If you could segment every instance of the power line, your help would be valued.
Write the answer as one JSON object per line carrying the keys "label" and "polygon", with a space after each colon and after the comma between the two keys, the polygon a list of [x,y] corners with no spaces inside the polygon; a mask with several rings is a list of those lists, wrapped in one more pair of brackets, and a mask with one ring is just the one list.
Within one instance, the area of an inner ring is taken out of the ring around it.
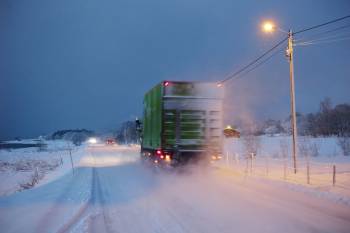
{"label": "power line", "polygon": [[[349,28],[350,26],[350,24],[346,24],[346,25],[333,29],[329,30],[319,33],[315,34],[310,37],[305,38],[307,39],[312,39],[317,37],[323,35],[334,32],[344,29]],[[298,41],[297,42],[304,39],[302,38],[294,41]],[[341,32],[336,32],[338,33],[334,33],[336,34],[343,33]]]}
{"label": "power line", "polygon": [[326,40],[333,39],[337,39],[342,37],[347,36],[349,35],[350,31],[348,32],[342,33],[342,35],[332,35],[328,36],[315,39],[308,40],[304,39],[306,40],[298,40],[296,44],[295,42],[294,45],[297,45],[301,43],[305,43],[314,42]]}
{"label": "power line", "polygon": [[252,71],[258,68],[262,65],[268,61],[273,57],[282,51],[286,50],[283,48],[282,48],[278,50],[273,53],[265,59],[258,63],[250,69],[246,71],[242,74],[238,76],[237,76],[232,80],[237,80],[243,77]]}
{"label": "power line", "polygon": [[231,75],[230,75],[226,78],[219,83],[223,83],[237,76],[248,68],[256,63],[268,54],[278,47],[289,38],[287,37],[284,38],[284,39],[279,42],[271,48],[258,57],[248,64],[236,72]]}
{"label": "power line", "polygon": [[348,15],[346,16],[332,20],[324,23],[320,24],[307,28],[294,32],[293,35],[299,34],[307,31],[315,29],[321,27],[337,22],[345,19],[350,18],[350,15]]}
{"label": "power line", "polygon": [[[220,82],[218,83],[221,84],[222,84],[236,77],[243,72],[263,58],[274,50],[278,47],[289,38],[289,34],[288,37],[286,37],[271,48],[255,59],[251,62],[246,65],[242,68],[227,77]],[[320,24],[307,28],[297,31],[291,34],[294,35],[299,34],[304,32],[318,28],[337,22],[345,19],[350,18],[350,15],[349,15],[339,18]],[[266,62],[263,61],[257,65],[257,67],[261,65]],[[251,68],[253,69],[248,70],[248,72],[255,69],[256,67]],[[245,75],[247,73],[246,71]]]}
{"label": "power line", "polygon": [[328,40],[317,40],[302,42],[295,45],[298,46],[303,46],[314,45],[328,43],[332,43],[341,41],[348,40],[350,39],[350,37],[341,37],[343,38],[339,38]]}

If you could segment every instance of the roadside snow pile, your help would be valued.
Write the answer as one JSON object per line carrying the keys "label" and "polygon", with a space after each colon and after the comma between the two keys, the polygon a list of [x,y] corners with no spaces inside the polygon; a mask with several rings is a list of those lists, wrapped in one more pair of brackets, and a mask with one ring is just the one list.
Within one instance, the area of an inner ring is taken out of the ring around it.
{"label": "roadside snow pile", "polygon": [[45,145],[45,149],[33,147],[16,149],[10,149],[0,150],[0,196],[4,195],[8,195],[14,192],[20,191],[38,186],[51,181],[71,170],[71,163],[68,149],[71,149],[73,163],[79,161],[81,155],[80,154],[81,149],[77,147],[73,147],[65,141],[61,140],[52,140],[48,141],[44,141]]}

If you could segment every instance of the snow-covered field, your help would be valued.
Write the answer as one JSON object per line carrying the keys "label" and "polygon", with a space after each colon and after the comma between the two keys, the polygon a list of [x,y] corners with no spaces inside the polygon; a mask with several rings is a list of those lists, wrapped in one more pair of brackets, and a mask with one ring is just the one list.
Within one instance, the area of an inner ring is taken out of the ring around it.
{"label": "snow-covered field", "polygon": [[256,156],[251,157],[247,156],[245,143],[243,138],[237,139],[225,139],[224,155],[219,164],[223,167],[231,170],[243,176],[250,176],[267,179],[281,181],[290,185],[293,184],[293,187],[305,191],[309,191],[350,205],[350,156],[344,156],[337,142],[337,138],[321,138],[299,137],[298,145],[297,170],[296,175],[294,172],[294,165],[291,156],[291,138],[287,136],[271,137],[263,136],[257,138],[258,144],[258,151]]}
{"label": "snow-covered field", "polygon": [[[58,178],[68,172],[72,170],[70,157],[68,148],[71,148],[71,150],[73,161],[77,163],[82,155],[84,155],[84,147],[75,147],[66,141],[62,140],[56,140],[54,141],[44,141],[47,146],[43,149],[33,147],[18,149],[12,149],[0,150],[0,196],[4,195],[8,195],[15,192],[34,187],[37,187]],[[24,140],[19,143],[33,143],[33,140]]]}
{"label": "snow-covered field", "polygon": [[[233,165],[239,157],[239,164],[246,164],[239,150],[234,151],[242,142],[226,141],[226,151],[234,154],[211,166],[205,167],[192,166],[185,169],[164,170],[139,162],[139,146],[108,146],[102,145],[90,146],[84,145],[75,149],[73,153],[75,168],[74,175],[70,167],[69,155],[64,157],[67,161],[52,171],[47,172],[47,181],[41,180],[35,188],[13,193],[0,197],[0,220],[1,232],[150,232],[209,232],[273,232],[350,232],[350,206],[345,202],[333,198],[335,194],[312,186],[297,184],[287,181],[272,179],[268,176],[248,174],[237,169]],[[40,156],[54,160],[58,158],[61,151],[67,154],[63,146],[49,153],[49,149]],[[328,157],[339,164],[347,163],[347,159],[335,159],[331,156],[321,154],[317,161],[328,163]],[[27,152],[27,158],[33,159],[40,155],[37,151]],[[2,157],[10,156],[15,151],[3,152]],[[272,154],[271,158],[281,159]],[[261,140],[274,140],[269,137]]]}
{"label": "snow-covered field", "polygon": [[[315,154],[310,151],[310,157],[313,161],[324,162],[350,162],[350,156],[343,156],[336,137],[325,138],[321,137],[316,138],[299,136],[297,145],[300,151],[301,147],[309,146],[311,150],[318,150],[318,154]],[[291,150],[291,142],[292,140],[290,136],[258,136],[259,145],[258,154],[261,156],[269,156],[275,158],[283,158],[282,148],[286,146],[289,154]],[[246,152],[243,138],[226,138],[224,144],[224,148],[226,152],[232,153],[236,153],[242,157]],[[304,157],[304,155],[300,154],[302,152],[299,152],[299,157]]]}

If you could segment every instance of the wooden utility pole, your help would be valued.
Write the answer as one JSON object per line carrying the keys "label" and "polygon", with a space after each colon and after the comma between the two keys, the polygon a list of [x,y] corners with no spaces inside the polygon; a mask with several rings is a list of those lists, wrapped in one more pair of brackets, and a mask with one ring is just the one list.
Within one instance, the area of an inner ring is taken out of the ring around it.
{"label": "wooden utility pole", "polygon": [[289,30],[288,35],[288,44],[287,55],[289,59],[290,71],[290,88],[291,108],[291,119],[292,139],[292,155],[293,161],[294,173],[297,173],[297,161],[296,163],[297,157],[297,130],[296,121],[295,100],[295,94],[294,75],[293,54],[293,35],[292,30]]}

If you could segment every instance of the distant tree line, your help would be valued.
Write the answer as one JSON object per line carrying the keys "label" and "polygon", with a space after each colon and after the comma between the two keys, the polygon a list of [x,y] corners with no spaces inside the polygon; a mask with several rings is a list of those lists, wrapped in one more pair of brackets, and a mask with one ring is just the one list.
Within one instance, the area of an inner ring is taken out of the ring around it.
{"label": "distant tree line", "polygon": [[[299,135],[308,136],[327,136],[350,137],[350,104],[345,103],[336,105],[335,107],[332,106],[330,98],[326,98],[320,102],[319,112],[306,114],[297,113],[297,126]],[[279,120],[269,119],[259,123],[240,123],[237,128],[242,134],[242,136],[247,135],[266,135],[291,134],[291,118],[290,116],[283,120]],[[120,125],[115,134],[116,139],[120,143],[124,143],[128,144],[133,143],[139,143],[139,136],[137,133],[135,121],[125,121]]]}
{"label": "distant tree line", "polygon": [[119,127],[116,132],[116,138],[118,143],[127,144],[139,143],[138,141],[138,137],[136,129],[136,125],[135,121],[126,121],[122,123],[121,124]]}
{"label": "distant tree line", "polygon": [[95,133],[93,131],[84,129],[69,129],[67,130],[60,130],[53,133],[49,139],[55,140],[60,139],[62,139],[70,141],[74,144],[76,145],[80,145],[88,139],[89,137],[94,136]]}
{"label": "distant tree line", "polygon": [[350,104],[340,104],[333,107],[329,98],[327,98],[320,103],[320,108],[319,112],[315,113],[310,113],[305,116],[306,120],[305,129],[304,129],[306,134],[314,136],[330,136],[334,135],[339,137],[350,136]]}
{"label": "distant tree line", "polygon": [[[308,136],[327,136],[350,137],[350,104],[339,104],[334,107],[332,106],[330,98],[326,98],[320,102],[320,108],[318,112],[314,113],[305,114],[299,113],[296,114],[297,118],[297,126],[299,135]],[[250,130],[246,130],[247,126],[243,126],[241,130],[244,135],[246,131],[252,133],[255,135],[266,135],[287,134],[291,134],[291,116],[283,120],[277,120],[269,119],[255,125],[254,127],[254,131]]]}

